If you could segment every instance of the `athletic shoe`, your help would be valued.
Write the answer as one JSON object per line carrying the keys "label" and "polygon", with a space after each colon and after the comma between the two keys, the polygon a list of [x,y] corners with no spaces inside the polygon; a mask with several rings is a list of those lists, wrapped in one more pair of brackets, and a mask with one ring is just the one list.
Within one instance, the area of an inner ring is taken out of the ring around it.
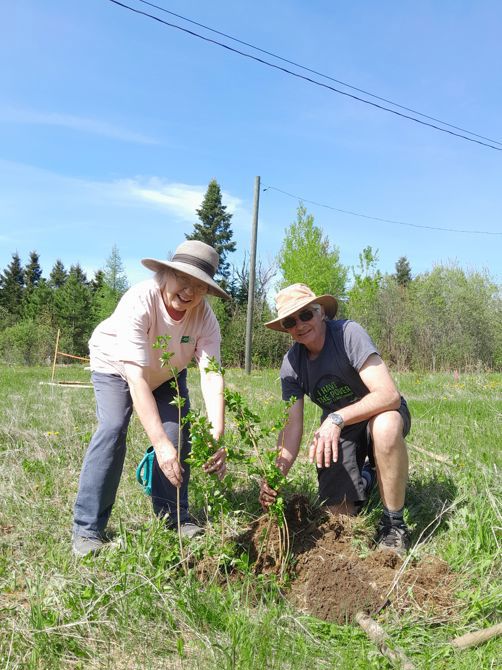
{"label": "athletic shoe", "polygon": [[370,494],[375,485],[376,479],[376,471],[367,460],[363,466],[361,473],[364,483],[364,490],[368,498]]}
{"label": "athletic shoe", "polygon": [[98,537],[87,537],[75,535],[72,542],[72,549],[74,554],[80,557],[83,557],[91,554],[95,555],[100,552],[106,543],[104,540]]}
{"label": "athletic shoe", "polygon": [[[204,534],[204,529],[192,522],[186,522],[181,524],[180,530],[181,536],[188,539],[192,539],[194,537]],[[173,529],[177,530],[177,526]]]}
{"label": "athletic shoe", "polygon": [[404,522],[402,524],[393,526],[381,520],[379,524],[375,541],[379,549],[394,551],[400,556],[404,556],[410,547],[411,542],[409,530]]}

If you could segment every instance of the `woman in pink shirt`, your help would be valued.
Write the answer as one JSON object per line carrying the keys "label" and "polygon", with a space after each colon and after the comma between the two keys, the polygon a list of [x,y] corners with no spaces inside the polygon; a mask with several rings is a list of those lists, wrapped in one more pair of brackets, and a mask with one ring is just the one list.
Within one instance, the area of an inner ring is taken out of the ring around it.
{"label": "woman in pink shirt", "polygon": [[[222,437],[224,429],[223,377],[220,373],[206,371],[210,357],[220,361],[220,329],[214,313],[205,298],[208,293],[225,299],[230,296],[213,280],[220,258],[213,248],[203,242],[191,240],[181,244],[170,261],[143,259],[142,264],[155,272],[154,277],[134,286],[124,294],[112,315],[96,327],[89,342],[92,374],[97,406],[98,427],[92,438],[83,462],[74,514],[73,552],[81,556],[99,551],[107,540],[104,533],[115,499],[124,463],[127,431],[133,406],[155,451],[152,481],[152,501],[155,514],[166,518],[169,527],[177,524],[177,488],[179,488],[181,531],[188,538],[203,532],[190,518],[188,508],[189,465],[185,461],[190,451],[188,425],[182,429],[181,460],[178,460],[179,413],[172,403],[176,391],[170,385],[176,369],[180,394],[185,400],[181,415],[186,416],[190,406],[186,382],[188,365],[194,357],[199,366],[202,394],[215,439]],[[222,477],[225,472],[225,450],[219,449],[205,466],[205,471]],[[167,367],[161,367],[159,350],[152,348],[158,336],[170,335],[168,349],[172,356]]]}

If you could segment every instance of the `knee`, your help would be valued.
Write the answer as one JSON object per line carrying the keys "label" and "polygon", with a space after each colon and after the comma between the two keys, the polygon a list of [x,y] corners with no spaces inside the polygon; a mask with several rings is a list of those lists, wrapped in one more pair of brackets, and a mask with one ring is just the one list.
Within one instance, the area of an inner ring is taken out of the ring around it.
{"label": "knee", "polygon": [[375,458],[392,456],[404,448],[403,427],[403,422],[400,414],[396,411],[388,411],[373,417],[370,421],[370,430],[375,454]]}
{"label": "knee", "polygon": [[124,446],[127,432],[127,426],[125,426],[121,423],[112,421],[104,424],[100,424],[93,438],[93,442],[98,442],[102,444],[117,447]]}

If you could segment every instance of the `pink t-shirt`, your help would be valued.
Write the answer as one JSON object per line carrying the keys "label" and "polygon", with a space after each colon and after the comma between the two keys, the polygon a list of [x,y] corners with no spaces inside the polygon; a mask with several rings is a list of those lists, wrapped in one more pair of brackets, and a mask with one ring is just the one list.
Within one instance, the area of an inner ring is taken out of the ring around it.
{"label": "pink t-shirt", "polygon": [[[135,285],[124,294],[112,315],[97,326],[92,335],[89,344],[92,371],[109,374],[118,374],[125,379],[124,362],[133,362],[147,369],[146,375],[149,386],[153,390],[172,377],[171,366],[179,371],[185,369],[194,356],[202,371],[206,368],[210,357],[215,357],[219,363],[221,334],[218,322],[209,304],[204,300],[195,308],[187,311],[181,321],[176,321],[170,317],[164,304],[159,286],[153,278]],[[172,336],[166,349],[174,354],[165,368],[160,365],[162,350],[152,348],[159,334]]]}

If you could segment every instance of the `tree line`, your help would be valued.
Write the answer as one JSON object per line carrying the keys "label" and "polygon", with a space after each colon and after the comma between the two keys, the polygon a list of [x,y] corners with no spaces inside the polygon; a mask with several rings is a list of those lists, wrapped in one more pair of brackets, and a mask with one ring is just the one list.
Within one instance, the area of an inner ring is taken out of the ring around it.
{"label": "tree line", "polygon": [[[394,274],[383,274],[378,267],[378,251],[368,246],[360,252],[358,266],[350,268],[341,263],[339,250],[315,223],[314,218],[300,202],[294,221],[285,229],[284,240],[274,265],[267,267],[258,261],[255,286],[252,360],[256,367],[278,367],[290,343],[289,336],[264,329],[263,323],[275,316],[271,298],[279,288],[297,282],[308,284],[316,294],[331,293],[339,299],[339,318],[355,319],[369,331],[386,362],[401,370],[502,369],[502,304],[500,288],[486,271],[467,271],[454,264],[437,265],[430,271],[414,276],[406,256],[397,259]],[[0,361],[13,364],[38,364],[51,360],[57,329],[61,331],[61,350],[75,355],[88,356],[88,340],[94,327],[111,313],[129,284],[116,245],[102,268],[89,280],[78,263],[66,270],[61,260],[56,261],[47,279],[43,277],[38,254],[32,250],[27,264],[23,265],[17,252],[0,276]],[[232,266],[228,258],[236,249],[231,226],[231,215],[223,203],[219,183],[213,179],[196,214],[199,220],[187,238],[201,240],[216,247],[221,260],[217,278],[231,296],[231,301],[211,301],[222,330],[222,361],[225,366],[243,366],[249,281],[249,262],[246,255],[240,267]]]}

